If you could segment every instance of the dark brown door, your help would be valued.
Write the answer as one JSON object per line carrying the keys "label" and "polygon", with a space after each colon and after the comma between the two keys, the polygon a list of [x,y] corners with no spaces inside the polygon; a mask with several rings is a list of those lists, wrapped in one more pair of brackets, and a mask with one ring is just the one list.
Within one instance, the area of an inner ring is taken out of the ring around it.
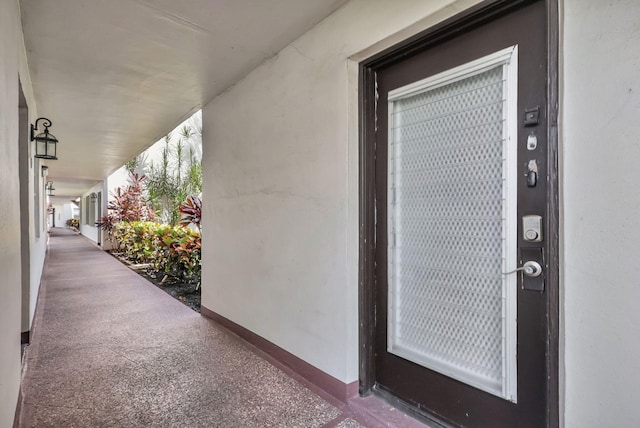
{"label": "dark brown door", "polygon": [[547,425],[549,362],[547,266],[544,260],[550,246],[547,201],[547,39],[545,2],[529,2],[459,31],[443,36],[423,48],[411,47],[404,57],[378,66],[365,79],[365,109],[369,109],[366,144],[375,145],[370,187],[362,191],[375,193],[367,212],[374,235],[369,286],[375,324],[371,359],[374,389],[397,398],[439,422],[466,427],[541,427]]}

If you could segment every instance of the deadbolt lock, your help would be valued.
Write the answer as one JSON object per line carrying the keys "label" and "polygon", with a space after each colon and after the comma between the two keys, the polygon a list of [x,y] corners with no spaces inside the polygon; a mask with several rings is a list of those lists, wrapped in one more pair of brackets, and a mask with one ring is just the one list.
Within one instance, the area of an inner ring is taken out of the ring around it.
{"label": "deadbolt lock", "polygon": [[538,215],[527,215],[522,217],[523,239],[528,242],[542,242],[543,237],[542,234],[542,217]]}

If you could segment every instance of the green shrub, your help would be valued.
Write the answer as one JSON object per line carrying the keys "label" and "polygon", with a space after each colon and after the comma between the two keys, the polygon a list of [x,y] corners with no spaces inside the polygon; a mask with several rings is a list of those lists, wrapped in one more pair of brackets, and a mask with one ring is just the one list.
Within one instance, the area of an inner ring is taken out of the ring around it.
{"label": "green shrub", "polygon": [[66,221],[66,225],[70,228],[79,229],[80,225],[80,219],[78,218],[71,218]]}
{"label": "green shrub", "polygon": [[120,222],[114,225],[113,236],[119,247],[124,253],[127,258],[138,263],[148,263],[153,264],[155,268],[168,274],[196,284],[196,288],[199,288],[201,267],[201,236],[199,232],[182,226],[173,226],[151,222],[133,221],[135,222]]}
{"label": "green shrub", "polygon": [[158,256],[156,260],[156,267],[175,276],[180,276],[185,279],[199,282],[201,270],[201,237],[200,233],[191,229],[179,226],[170,227],[166,225],[156,230],[156,242],[158,250]]}

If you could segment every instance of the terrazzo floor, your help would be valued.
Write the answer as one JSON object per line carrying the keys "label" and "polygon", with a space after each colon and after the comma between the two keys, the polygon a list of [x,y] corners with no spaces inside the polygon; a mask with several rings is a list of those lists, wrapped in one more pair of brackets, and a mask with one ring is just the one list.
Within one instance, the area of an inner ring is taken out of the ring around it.
{"label": "terrazzo floor", "polygon": [[266,360],[257,349],[212,321],[191,310],[133,272],[85,238],[65,229],[52,229],[31,341],[25,352],[20,414],[16,426],[21,427],[333,427],[347,428],[395,426],[410,427],[424,426],[374,397],[358,398],[347,405]]}

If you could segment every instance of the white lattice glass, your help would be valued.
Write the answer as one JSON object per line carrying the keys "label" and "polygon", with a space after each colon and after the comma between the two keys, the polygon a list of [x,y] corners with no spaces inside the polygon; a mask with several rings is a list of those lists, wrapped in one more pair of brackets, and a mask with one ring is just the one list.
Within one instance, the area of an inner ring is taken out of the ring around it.
{"label": "white lattice glass", "polygon": [[389,239],[388,248],[389,284],[388,351],[488,392],[514,400],[507,381],[509,358],[515,359],[508,343],[509,331],[515,332],[515,315],[510,315],[508,300],[516,295],[508,292],[507,287],[515,287],[512,279],[502,273],[515,264],[515,249],[508,242],[516,220],[509,218],[516,204],[509,180],[509,110],[515,101],[509,99],[508,69],[504,60],[480,70],[471,66],[466,74],[457,73],[450,81],[436,79],[438,83],[398,97],[389,101],[390,121],[388,191]]}

